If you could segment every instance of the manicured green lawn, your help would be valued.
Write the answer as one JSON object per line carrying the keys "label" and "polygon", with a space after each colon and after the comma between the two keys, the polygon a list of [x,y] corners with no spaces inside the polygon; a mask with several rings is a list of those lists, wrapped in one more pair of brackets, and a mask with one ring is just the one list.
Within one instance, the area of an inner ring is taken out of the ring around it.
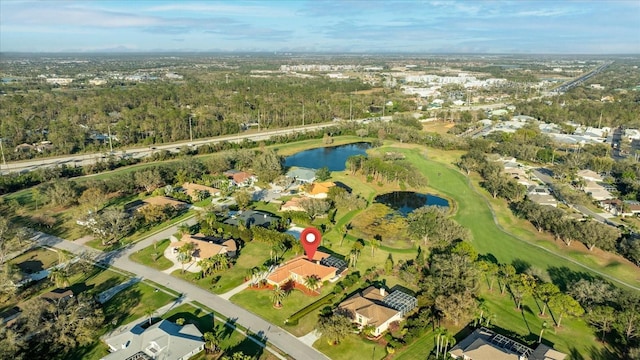
{"label": "manicured green lawn", "polygon": [[[262,289],[247,289],[231,297],[231,301],[275,324],[279,326],[283,326],[286,319],[295,312],[312,303],[321,297],[329,293],[332,286],[327,286],[321,290],[321,294],[316,296],[309,296],[297,290],[293,290],[282,302],[282,308],[278,309],[274,308],[271,299],[272,290]],[[287,326],[286,330],[297,336],[302,336],[313,330],[316,324],[317,316],[319,310],[317,310],[299,320],[299,324],[295,327]]]}
{"label": "manicured green lawn", "polygon": [[57,264],[59,256],[57,252],[55,251],[44,248],[36,248],[26,252],[8,262],[15,265],[25,274],[32,274],[48,268]]}
{"label": "manicured green lawn", "polygon": [[202,279],[198,279],[199,274],[187,272],[183,274],[181,270],[174,271],[171,275],[187,280],[205,289],[217,294],[222,294],[242,284],[252,268],[261,265],[269,259],[269,252],[270,248],[268,245],[256,242],[249,242],[241,249],[240,254],[234,266],[224,271],[214,274]]}
{"label": "manicured green lawn", "polygon": [[535,347],[544,322],[547,324],[547,328],[543,333],[543,342],[560,351],[568,354],[575,351],[586,356],[592,347],[601,348],[601,344],[597,340],[592,328],[581,318],[575,318],[567,316],[563,317],[560,328],[555,327],[553,312],[547,309],[544,319],[538,315],[541,310],[542,304],[537,302],[530,296],[525,297],[522,306],[522,310],[518,311],[512,297],[507,293],[501,295],[499,289],[495,288],[493,292],[489,292],[484,287],[481,294],[491,319],[491,326],[500,329],[507,329],[508,335],[526,343],[531,347]]}
{"label": "manicured green lawn", "polygon": [[[429,186],[455,200],[458,205],[458,210],[454,217],[459,223],[470,230],[472,234],[472,244],[480,254],[490,254],[503,263],[509,263],[515,260],[522,260],[537,268],[559,272],[564,268],[576,272],[592,272],[585,268],[568,261],[556,254],[561,254],[611,276],[640,287],[639,274],[635,266],[623,264],[617,264],[613,266],[601,266],[587,254],[578,254],[546,241],[545,248],[549,247],[551,252],[536,247],[534,242],[526,241],[508,234],[497,227],[493,219],[491,211],[484,197],[471,188],[465,176],[450,166],[425,158],[422,149],[389,148],[385,150],[402,152],[420,171],[429,178]],[[536,239],[537,233],[529,233],[530,239]],[[521,228],[519,234],[523,234],[525,230]]]}
{"label": "manicured green lawn", "polygon": [[81,274],[77,279],[71,279],[71,284],[70,288],[77,294],[80,292],[88,291],[93,294],[98,294],[127,280],[123,275],[110,270],[97,267],[93,267],[90,272]]}
{"label": "manicured green lawn", "polygon": [[135,261],[144,265],[160,270],[164,270],[170,268],[173,264],[173,262],[164,257],[163,253],[167,248],[170,244],[170,239],[164,239],[159,242],[155,245],[151,245],[135,253],[130,256],[131,260]]}
{"label": "manicured green lawn", "polygon": [[115,320],[118,325],[124,324],[145,316],[145,310],[149,308],[156,309],[167,304],[176,298],[161,291],[157,291],[152,287],[144,283],[140,282],[126,289],[119,293],[113,298],[104,304],[105,323],[110,324]]}
{"label": "manicured green lawn", "polygon": [[396,352],[399,354],[393,358],[395,359],[400,360],[426,359],[428,355],[434,349],[435,343],[433,333],[429,331],[400,352]]}
{"label": "manicured green lawn", "polygon": [[386,355],[386,350],[384,346],[362,338],[355,334],[351,334],[346,337],[337,345],[329,345],[326,339],[322,337],[315,342],[313,346],[333,360],[378,359],[383,359]]}

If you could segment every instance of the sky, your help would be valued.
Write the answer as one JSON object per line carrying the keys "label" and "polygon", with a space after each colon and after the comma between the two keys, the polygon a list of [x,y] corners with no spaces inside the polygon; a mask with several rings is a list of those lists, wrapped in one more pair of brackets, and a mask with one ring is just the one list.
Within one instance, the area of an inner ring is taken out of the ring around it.
{"label": "sky", "polygon": [[460,0],[308,0],[221,1],[85,0],[0,0],[0,52],[161,52],[206,52],[231,51],[377,53],[385,52],[430,53],[520,53],[545,54],[640,54],[640,0],[521,0]]}

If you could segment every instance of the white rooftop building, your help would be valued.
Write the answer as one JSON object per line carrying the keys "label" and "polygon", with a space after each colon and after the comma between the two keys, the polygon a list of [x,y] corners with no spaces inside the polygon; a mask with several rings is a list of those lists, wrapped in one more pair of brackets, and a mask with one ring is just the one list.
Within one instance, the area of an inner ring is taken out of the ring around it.
{"label": "white rooftop building", "polygon": [[139,324],[133,327],[130,331],[113,336],[109,338],[105,339],[111,353],[100,360],[144,359],[152,359],[185,360],[204,350],[205,341],[203,341],[202,334],[195,325],[191,324],[180,326],[167,320],[163,320],[144,329]]}

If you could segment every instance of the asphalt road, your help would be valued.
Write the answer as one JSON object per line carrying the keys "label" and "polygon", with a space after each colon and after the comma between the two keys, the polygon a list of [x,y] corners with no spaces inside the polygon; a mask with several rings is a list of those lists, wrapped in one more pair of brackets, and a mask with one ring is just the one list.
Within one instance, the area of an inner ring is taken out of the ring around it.
{"label": "asphalt road", "polygon": [[[177,143],[153,145],[152,148],[148,147],[129,149],[120,149],[114,152],[114,156],[120,156],[124,150],[126,155],[135,158],[143,158],[161,150],[178,151],[181,147],[190,145],[195,147],[206,144],[213,144],[221,142],[239,142],[245,139],[256,141],[266,140],[275,135],[283,135],[298,132],[302,132],[325,128],[337,125],[333,122],[328,123],[315,124],[292,128],[262,131],[255,133],[244,133],[201,140],[185,141]],[[101,161],[105,158],[105,152],[100,153],[82,154],[45,158],[7,163],[6,165],[0,163],[0,174],[29,171],[44,167],[51,167],[60,166],[64,164],[68,166],[83,166],[92,164]]]}
{"label": "asphalt road", "polygon": [[[584,215],[592,218],[595,220],[608,225],[616,226],[621,225],[608,219],[604,217],[582,205],[570,204],[562,199],[557,200],[563,201],[569,206],[579,211]],[[532,171],[536,177],[537,177],[551,188],[554,189],[553,178],[547,174],[542,172],[538,169],[533,169]],[[556,191],[554,195],[558,196]]]}
{"label": "asphalt road", "polygon": [[[307,345],[277,325],[268,322],[256,315],[220,297],[183,280],[134,262],[129,259],[130,255],[150,245],[157,240],[166,239],[177,232],[178,224],[151,236],[129,247],[106,253],[69,241],[45,234],[40,234],[39,242],[46,245],[66,250],[78,255],[88,255],[97,261],[122,269],[135,274],[142,279],[147,279],[171,289],[182,294],[189,300],[199,302],[230,319],[266,340],[274,346],[295,359],[311,360],[315,359],[328,360],[326,356],[313,348]],[[196,219],[190,218],[187,223],[194,224]]]}

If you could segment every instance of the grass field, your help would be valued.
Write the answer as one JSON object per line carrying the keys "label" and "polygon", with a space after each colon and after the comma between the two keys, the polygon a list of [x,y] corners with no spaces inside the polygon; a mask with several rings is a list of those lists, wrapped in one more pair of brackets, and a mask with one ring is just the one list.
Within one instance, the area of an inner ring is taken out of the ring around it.
{"label": "grass field", "polygon": [[344,360],[367,359],[379,360],[385,358],[386,354],[386,350],[384,346],[371,341],[366,340],[354,334],[351,334],[346,337],[337,345],[329,345],[325,338],[322,337],[314,343],[314,347],[329,357],[334,360]]}
{"label": "grass field", "polygon": [[57,252],[55,251],[44,248],[36,248],[26,252],[8,262],[17,266],[20,270],[22,272],[26,274],[32,274],[46,269],[57,264],[59,256]]}
{"label": "grass field", "polygon": [[422,359],[426,359],[428,355],[434,349],[435,343],[432,331],[430,331],[422,336],[411,344],[402,350],[394,359],[399,360],[407,360]]}
{"label": "grass field", "polygon": [[[640,287],[639,272],[635,266],[621,262],[601,264],[596,261],[594,256],[585,252],[578,252],[555,244],[523,224],[512,226],[508,223],[502,225],[510,230],[514,229],[518,237],[505,233],[495,223],[486,199],[472,187],[464,175],[450,166],[430,159],[432,153],[436,159],[450,158],[450,154],[439,154],[435,151],[430,151],[425,158],[424,149],[390,148],[383,148],[382,150],[402,152],[424,174],[428,177],[430,187],[452,199],[458,204],[458,210],[454,217],[459,223],[470,230],[472,234],[472,244],[480,254],[490,254],[503,263],[510,263],[516,260],[524,261],[534,267],[560,274],[569,272],[580,273],[594,273],[584,267],[567,260],[566,258],[576,261],[612,277]],[[509,219],[508,210],[503,204],[504,211],[498,213],[498,219]]]}
{"label": "grass field", "polygon": [[164,252],[170,244],[170,239],[164,239],[159,242],[155,245],[151,245],[135,253],[130,256],[131,260],[135,261],[144,265],[154,268],[158,270],[164,270],[170,268],[174,263],[163,256]]}

